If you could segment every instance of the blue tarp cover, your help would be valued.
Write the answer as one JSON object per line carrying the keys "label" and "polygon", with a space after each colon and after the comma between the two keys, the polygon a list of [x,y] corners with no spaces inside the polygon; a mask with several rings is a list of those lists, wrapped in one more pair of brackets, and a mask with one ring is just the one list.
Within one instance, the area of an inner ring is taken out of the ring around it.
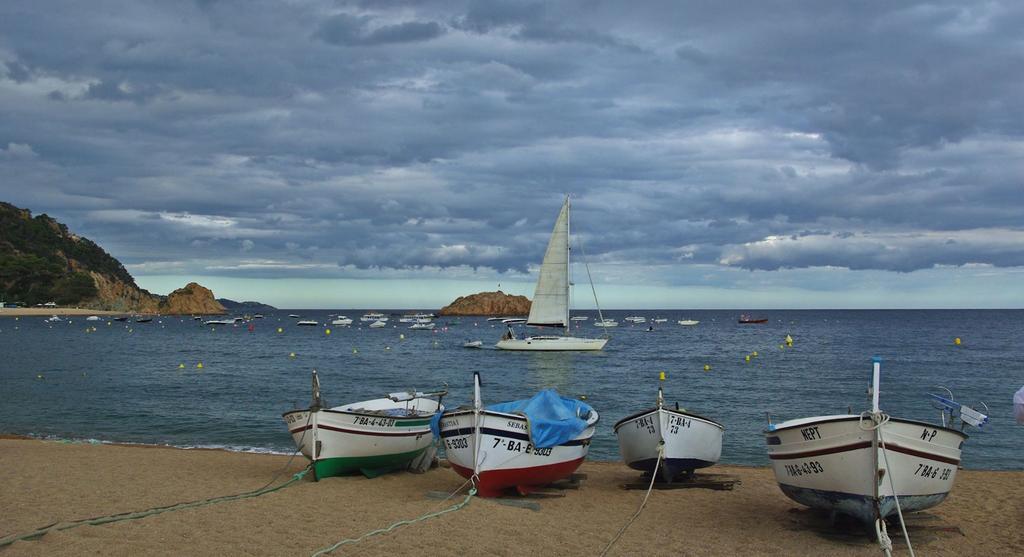
{"label": "blue tarp cover", "polygon": [[587,426],[586,418],[593,408],[579,400],[562,397],[553,389],[545,389],[531,398],[486,406],[487,410],[498,412],[523,415],[528,419],[531,442],[537,448],[547,448],[562,444],[578,436]]}

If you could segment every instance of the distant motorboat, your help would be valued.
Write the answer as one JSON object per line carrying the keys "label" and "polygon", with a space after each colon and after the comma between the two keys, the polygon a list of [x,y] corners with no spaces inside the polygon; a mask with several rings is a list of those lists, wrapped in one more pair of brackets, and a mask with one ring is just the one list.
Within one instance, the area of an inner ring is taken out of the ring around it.
{"label": "distant motorboat", "polygon": [[699,324],[698,320],[687,319],[683,319],[676,322],[680,325],[687,326],[693,326]]}
{"label": "distant motorboat", "polygon": [[646,323],[646,318],[641,316],[630,316],[623,319],[626,321],[636,324]]}
{"label": "distant motorboat", "polygon": [[376,321],[367,326],[370,328],[382,328],[386,326],[386,323],[383,321]]}
{"label": "distant motorboat", "polygon": [[264,315],[259,313],[253,315],[253,319],[263,319],[264,317]]}
{"label": "distant motorboat", "polygon": [[607,318],[595,321],[593,326],[600,327],[616,327],[619,325],[617,321]]}
{"label": "distant motorboat", "polygon": [[417,322],[408,327],[409,329],[418,330],[430,330],[435,328],[436,324],[432,322],[427,322],[425,323],[421,322]]}
{"label": "distant motorboat", "polygon": [[153,321],[153,317],[140,317],[135,320],[136,323],[147,323]]}
{"label": "distant motorboat", "polygon": [[361,316],[360,319],[363,322],[371,322],[382,321],[386,322],[389,318],[385,314],[378,312],[370,312]]}
{"label": "distant motorboat", "polygon": [[301,326],[318,326],[320,322],[313,320],[301,320],[297,322],[296,321],[296,325]]}
{"label": "distant motorboat", "polygon": [[574,316],[569,319],[572,321],[585,321],[589,319],[589,317],[587,316]]}
{"label": "distant motorboat", "polygon": [[482,348],[483,344],[483,340],[475,340],[473,341],[467,341],[463,343],[463,348]]}
{"label": "distant motorboat", "polygon": [[59,316],[55,315],[53,315],[45,320],[45,321],[52,322],[58,322],[63,321]]}
{"label": "distant motorboat", "polygon": [[116,321],[120,322],[124,322],[128,320],[128,317],[126,316],[120,316],[118,317],[114,317],[113,320]]}
{"label": "distant motorboat", "polygon": [[768,322],[768,318],[753,317],[745,314],[740,316],[738,322],[741,324],[762,324]]}
{"label": "distant motorboat", "polygon": [[666,318],[655,318],[651,321],[654,323],[665,323],[669,320]]}
{"label": "distant motorboat", "polygon": [[90,316],[86,318],[86,321],[100,321],[101,319],[100,317],[96,316]]}
{"label": "distant motorboat", "polygon": [[235,321],[231,320],[208,320],[203,322],[203,325],[214,325],[212,326],[221,325],[233,325]]}
{"label": "distant motorboat", "polygon": [[288,317],[291,318],[298,318],[301,316],[297,314],[289,314]]}
{"label": "distant motorboat", "polygon": [[345,316],[338,316],[337,318],[332,320],[330,324],[337,326],[349,326],[353,323],[352,319]]}

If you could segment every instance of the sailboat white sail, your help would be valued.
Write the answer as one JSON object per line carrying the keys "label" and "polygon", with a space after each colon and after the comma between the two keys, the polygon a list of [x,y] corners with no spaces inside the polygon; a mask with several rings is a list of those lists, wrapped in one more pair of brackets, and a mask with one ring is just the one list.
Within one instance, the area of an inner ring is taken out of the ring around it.
{"label": "sailboat white sail", "polygon": [[510,325],[505,337],[496,344],[497,348],[507,350],[558,351],[602,350],[609,338],[594,339],[574,337],[568,334],[570,321],[569,310],[569,270],[570,256],[569,239],[570,209],[570,200],[567,196],[557,219],[542,262],[531,308],[526,324],[530,326],[557,327],[567,331],[566,336],[528,336],[524,338],[516,338],[514,331]]}

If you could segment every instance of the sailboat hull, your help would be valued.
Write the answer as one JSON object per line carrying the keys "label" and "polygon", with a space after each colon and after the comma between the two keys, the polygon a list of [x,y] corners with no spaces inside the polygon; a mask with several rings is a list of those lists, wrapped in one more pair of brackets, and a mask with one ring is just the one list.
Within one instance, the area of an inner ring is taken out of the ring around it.
{"label": "sailboat hull", "polygon": [[508,339],[499,341],[495,346],[499,349],[506,350],[531,351],[598,351],[603,349],[609,339],[596,339],[572,337],[546,336],[548,337],[528,337],[521,339]]}
{"label": "sailboat hull", "polygon": [[960,460],[960,446],[967,436],[961,432],[925,423],[893,418],[880,427],[887,454],[875,450],[875,432],[861,427],[860,417],[854,415],[820,417],[784,422],[765,432],[769,455],[776,478],[784,494],[803,505],[850,515],[866,523],[873,523],[876,518],[896,514],[896,496],[904,513],[923,510],[941,503],[952,489]]}

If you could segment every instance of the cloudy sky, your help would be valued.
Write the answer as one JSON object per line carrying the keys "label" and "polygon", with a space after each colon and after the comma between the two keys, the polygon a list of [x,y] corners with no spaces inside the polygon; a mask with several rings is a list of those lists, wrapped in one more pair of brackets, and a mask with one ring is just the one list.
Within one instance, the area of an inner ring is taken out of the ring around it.
{"label": "cloudy sky", "polygon": [[531,2],[135,1],[6,1],[0,4],[0,199],[58,218],[120,258],[142,286],[162,294],[195,278],[225,297],[258,299],[285,307],[438,307],[457,295],[495,287],[532,296],[533,279],[563,195],[573,195],[574,240],[581,241],[605,307],[1023,307],[1024,296],[1024,8],[1019,2],[644,2]]}

